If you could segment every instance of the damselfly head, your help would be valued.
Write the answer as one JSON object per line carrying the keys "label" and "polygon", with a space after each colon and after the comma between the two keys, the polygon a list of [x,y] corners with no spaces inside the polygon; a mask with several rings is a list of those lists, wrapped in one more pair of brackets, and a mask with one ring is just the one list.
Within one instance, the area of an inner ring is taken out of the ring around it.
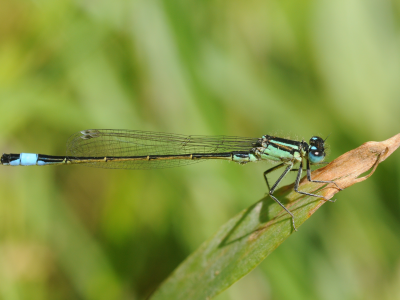
{"label": "damselfly head", "polygon": [[321,137],[315,136],[314,136],[310,139],[309,146],[309,150],[308,157],[311,164],[314,164],[319,163],[323,161],[326,155],[325,152],[324,141]]}

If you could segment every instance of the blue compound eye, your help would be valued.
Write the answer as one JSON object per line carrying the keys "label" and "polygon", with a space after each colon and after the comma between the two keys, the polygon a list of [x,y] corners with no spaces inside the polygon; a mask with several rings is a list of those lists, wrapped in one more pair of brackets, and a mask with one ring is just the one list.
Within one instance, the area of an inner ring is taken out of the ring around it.
{"label": "blue compound eye", "polygon": [[323,161],[325,157],[324,144],[324,140],[319,137],[315,136],[310,139],[310,145],[309,149],[308,158],[311,164],[314,164],[319,163]]}
{"label": "blue compound eye", "polygon": [[[309,160],[311,164],[314,164],[319,163],[323,161],[325,157],[325,155],[324,151],[314,150],[310,150],[309,154],[308,155]],[[314,148],[316,147],[312,147],[310,148]]]}

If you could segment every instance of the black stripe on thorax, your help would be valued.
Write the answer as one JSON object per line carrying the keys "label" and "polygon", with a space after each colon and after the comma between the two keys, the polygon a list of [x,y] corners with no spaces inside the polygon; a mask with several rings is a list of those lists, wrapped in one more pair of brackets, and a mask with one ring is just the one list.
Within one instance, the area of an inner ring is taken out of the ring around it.
{"label": "black stripe on thorax", "polygon": [[271,143],[271,140],[275,141],[279,143],[283,143],[286,144],[300,147],[302,143],[301,141],[296,141],[288,139],[272,136],[267,135],[266,138],[269,143]]}
{"label": "black stripe on thorax", "polygon": [[[266,148],[270,145],[282,151],[290,153],[292,156],[296,152],[301,152],[300,150],[304,147],[303,142],[295,141],[283,138],[276,137],[267,135],[266,137],[265,135],[266,141]],[[297,149],[296,149],[289,146],[293,146],[299,148]]]}

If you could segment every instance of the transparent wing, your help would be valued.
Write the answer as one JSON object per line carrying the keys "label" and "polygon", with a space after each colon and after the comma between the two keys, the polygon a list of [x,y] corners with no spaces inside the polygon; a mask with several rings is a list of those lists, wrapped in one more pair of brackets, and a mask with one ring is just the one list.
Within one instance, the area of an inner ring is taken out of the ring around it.
{"label": "transparent wing", "polygon": [[[248,151],[253,148],[258,140],[258,138],[248,138],[228,136],[211,136],[185,135],[146,131],[103,129],[91,129],[78,132],[71,136],[67,143],[67,157],[71,158],[82,157],[128,157],[133,156],[166,155],[201,154],[210,153],[223,153],[235,151]],[[122,161],[94,162],[89,162],[88,165],[95,167],[119,169],[149,169],[173,167],[186,165],[198,162],[203,160],[173,159],[167,160],[144,160]]]}

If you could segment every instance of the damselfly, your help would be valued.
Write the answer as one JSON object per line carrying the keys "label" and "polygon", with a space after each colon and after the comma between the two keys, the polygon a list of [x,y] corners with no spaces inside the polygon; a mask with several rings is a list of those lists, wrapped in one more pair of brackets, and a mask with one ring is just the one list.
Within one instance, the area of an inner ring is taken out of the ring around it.
{"label": "damselfly", "polygon": [[[297,141],[266,135],[259,138],[248,138],[228,136],[213,136],[183,135],[144,131],[101,129],[92,129],[78,132],[70,137],[67,143],[67,156],[55,156],[29,153],[11,154],[2,154],[1,159],[1,165],[18,166],[26,166],[35,165],[39,166],[69,164],[83,164],[95,167],[115,169],[152,169],[182,166],[210,159],[221,159],[233,161],[242,164],[264,160],[270,160],[280,163],[267,170],[263,174],[269,190],[269,194],[291,217],[294,230],[296,230],[294,216],[273,194],[279,184],[288,172],[293,169],[294,164],[299,163],[294,189],[298,193],[305,195],[322,198],[327,201],[334,201],[315,194],[299,191],[298,188],[303,168],[303,160],[306,161],[307,178],[310,182],[327,183],[333,183],[340,189],[334,181],[311,180],[311,174],[310,165],[322,163],[325,157],[324,140],[317,136],[311,137],[309,144],[304,141]],[[286,168],[275,183],[270,187],[267,178],[267,174],[282,167]]]}

